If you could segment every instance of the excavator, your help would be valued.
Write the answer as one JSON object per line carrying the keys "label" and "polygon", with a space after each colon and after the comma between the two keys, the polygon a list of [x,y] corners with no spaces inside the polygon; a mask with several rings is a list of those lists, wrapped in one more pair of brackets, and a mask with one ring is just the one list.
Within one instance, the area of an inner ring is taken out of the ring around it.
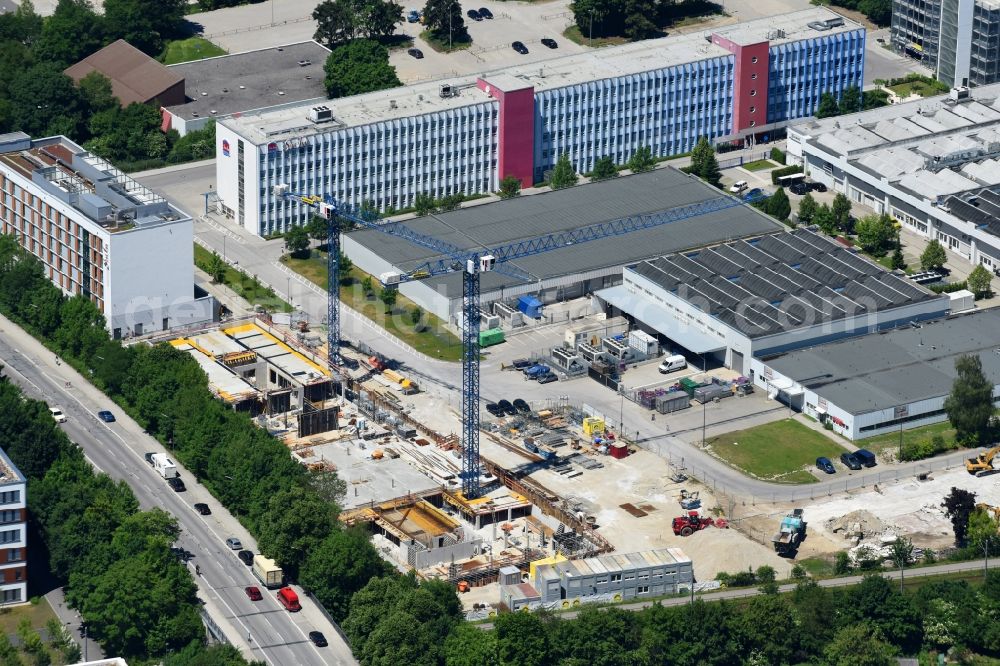
{"label": "excavator", "polygon": [[1000,452],[1000,446],[996,446],[974,457],[966,460],[965,465],[968,472],[977,476],[983,476],[1000,471],[993,468],[993,460]]}
{"label": "excavator", "polygon": [[984,503],[980,503],[976,505],[976,509],[984,511],[991,514],[996,521],[1000,522],[1000,507],[992,506],[988,504]]}

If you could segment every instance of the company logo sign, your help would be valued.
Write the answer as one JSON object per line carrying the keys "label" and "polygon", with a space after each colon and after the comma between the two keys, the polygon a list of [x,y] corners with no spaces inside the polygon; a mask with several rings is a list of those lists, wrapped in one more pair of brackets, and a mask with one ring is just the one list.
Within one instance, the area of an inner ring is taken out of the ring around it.
{"label": "company logo sign", "polygon": [[227,157],[230,156],[230,145],[228,140],[223,139],[221,144],[223,155]]}

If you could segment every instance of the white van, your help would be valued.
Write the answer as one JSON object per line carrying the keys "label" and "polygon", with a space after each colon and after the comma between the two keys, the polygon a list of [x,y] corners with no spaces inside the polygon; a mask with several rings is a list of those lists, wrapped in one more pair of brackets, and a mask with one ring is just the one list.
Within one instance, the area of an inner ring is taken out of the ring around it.
{"label": "white van", "polygon": [[665,374],[684,369],[687,367],[687,362],[685,357],[681,355],[672,355],[664,359],[658,367],[658,369],[661,374]]}
{"label": "white van", "polygon": [[735,183],[731,186],[729,191],[732,193],[737,194],[741,193],[748,188],[748,183],[744,180],[740,180]]}

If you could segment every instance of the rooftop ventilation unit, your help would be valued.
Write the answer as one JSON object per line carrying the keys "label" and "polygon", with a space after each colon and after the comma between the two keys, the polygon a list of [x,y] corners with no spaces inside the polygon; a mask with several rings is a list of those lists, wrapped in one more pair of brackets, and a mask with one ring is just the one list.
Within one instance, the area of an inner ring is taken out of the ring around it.
{"label": "rooftop ventilation unit", "polygon": [[951,89],[949,93],[949,100],[956,102],[966,101],[970,100],[970,94],[969,87],[956,87]]}
{"label": "rooftop ventilation unit", "polygon": [[329,107],[325,106],[320,106],[312,107],[309,112],[309,119],[315,123],[327,122],[333,120],[332,110]]}
{"label": "rooftop ventilation unit", "polygon": [[311,61],[307,59],[304,59],[297,62],[300,67],[305,67],[311,65]]}
{"label": "rooftop ventilation unit", "polygon": [[441,98],[449,98],[455,95],[455,90],[451,84],[441,84],[440,86],[439,93]]}

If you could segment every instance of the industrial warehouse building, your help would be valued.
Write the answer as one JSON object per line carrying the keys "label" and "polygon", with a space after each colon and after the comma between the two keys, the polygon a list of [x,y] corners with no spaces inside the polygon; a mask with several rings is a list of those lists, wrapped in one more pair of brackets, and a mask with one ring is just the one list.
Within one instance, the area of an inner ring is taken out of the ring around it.
{"label": "industrial warehouse building", "polygon": [[63,136],[33,140],[22,132],[0,135],[0,233],[16,235],[23,248],[41,261],[46,277],[68,295],[82,294],[92,300],[104,316],[108,329],[116,339],[212,321],[216,314],[216,299],[194,288],[192,219],[158,195]]}
{"label": "industrial warehouse building", "polygon": [[612,312],[625,314],[645,330],[673,343],[675,353],[690,352],[714,357],[716,361],[749,376],[752,358],[946,315],[950,298],[934,293],[862,257],[830,239],[806,228],[786,233],[771,234],[649,260],[625,268],[621,285],[598,291],[594,296]]}
{"label": "industrial warehouse building", "polygon": [[658,157],[688,152],[702,135],[712,140],[734,139],[766,132],[813,113],[823,92],[839,95],[847,86],[862,87],[866,30],[825,8],[814,8],[721,28],[713,33],[698,33],[648,40],[491,72],[478,77],[459,77],[267,112],[245,114],[220,120],[217,129],[217,186],[220,210],[256,235],[270,235],[307,221],[313,212],[299,201],[275,199],[272,187],[286,183],[293,192],[325,194],[355,206],[371,200],[379,210],[407,208],[421,192],[436,198],[456,193],[472,194],[496,191],[502,178],[513,175],[525,186],[541,181],[565,152],[579,172],[590,172],[596,159],[607,155],[620,164],[645,145]]}
{"label": "industrial warehouse building", "polygon": [[818,420],[831,423],[835,431],[853,440],[946,420],[943,405],[956,377],[955,362],[960,355],[974,354],[980,358],[986,378],[994,387],[993,396],[1000,394],[1000,310],[990,309],[907,326],[894,330],[753,360],[754,381],[768,392]]}
{"label": "industrial warehouse building", "polygon": [[[462,248],[494,248],[521,240],[635,216],[645,216],[701,202],[718,201],[724,194],[694,177],[668,167],[648,172],[530,196],[519,197],[409,220],[405,224],[418,232]],[[546,303],[578,297],[621,282],[622,267],[664,252],[674,252],[716,244],[726,240],[779,232],[784,227],[755,209],[732,200],[730,207],[625,235],[608,237],[596,242],[574,245],[513,261],[514,267],[533,278],[529,283],[497,272],[482,274],[481,297],[484,307],[495,301],[515,301],[519,295],[531,294]],[[345,234],[342,249],[358,268],[376,277],[388,272],[408,273],[442,257],[436,253],[403,239],[367,229]],[[462,305],[462,274],[452,273],[399,285],[401,292],[424,309],[454,323]]]}
{"label": "industrial warehouse building", "polygon": [[789,126],[787,146],[789,163],[802,163],[809,177],[847,195],[852,201],[891,215],[903,225],[922,236],[939,240],[948,250],[991,269],[1000,269],[1000,159],[1000,84],[965,90],[954,90],[949,94],[833,118],[800,122]]}

